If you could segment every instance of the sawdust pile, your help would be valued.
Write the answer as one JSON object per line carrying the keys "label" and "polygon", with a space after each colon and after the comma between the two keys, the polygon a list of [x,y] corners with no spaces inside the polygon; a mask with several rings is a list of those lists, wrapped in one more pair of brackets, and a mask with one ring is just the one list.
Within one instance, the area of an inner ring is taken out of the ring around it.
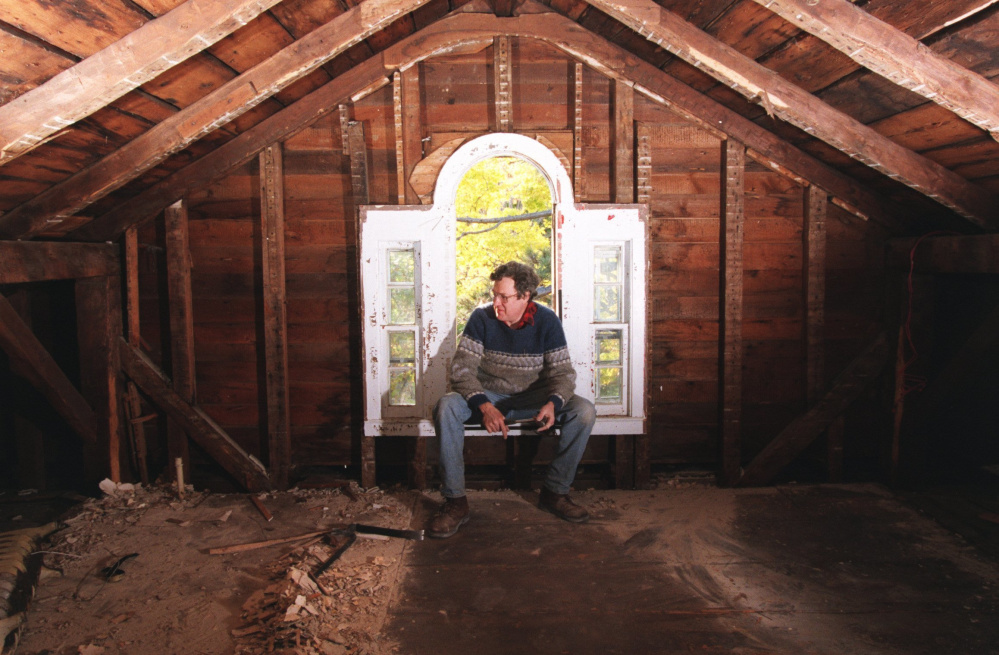
{"label": "sawdust pile", "polygon": [[[182,500],[172,487],[110,486],[103,497],[82,503],[46,547],[45,566],[18,651],[19,655],[131,655],[177,653],[280,653],[302,655],[381,655],[392,647],[377,641],[401,568],[405,546],[404,539],[357,539],[325,573],[314,579],[310,574],[333,553],[338,541],[327,533],[357,523],[400,529],[409,528],[413,496],[405,491],[363,490],[352,484],[338,489],[294,490],[257,496],[274,519],[269,522],[246,495],[197,493],[189,487]],[[235,546],[236,553],[211,554]],[[260,542],[282,542],[258,548]],[[117,565],[118,575],[108,575]]]}

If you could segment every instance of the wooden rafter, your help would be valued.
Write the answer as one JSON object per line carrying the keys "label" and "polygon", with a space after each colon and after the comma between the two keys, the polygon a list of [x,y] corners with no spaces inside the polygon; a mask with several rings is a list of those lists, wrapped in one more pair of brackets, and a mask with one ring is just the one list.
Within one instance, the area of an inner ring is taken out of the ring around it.
{"label": "wooden rafter", "polygon": [[983,77],[935,53],[914,38],[880,20],[846,0],[825,0],[818,2],[807,0],[754,0],[759,4],[776,13],[789,22],[821,39],[847,55],[859,64],[903,87],[937,103],[985,130],[999,141],[999,87]]}
{"label": "wooden rafter", "polygon": [[168,379],[144,353],[130,346],[123,338],[117,343],[123,371],[138,385],[153,402],[184,428],[187,433],[217,462],[248,490],[253,491],[269,489],[270,485],[266,470],[256,458],[246,452],[219,426],[202,410],[181,398],[171,387]]}
{"label": "wooden rafter", "polygon": [[[490,43],[497,35],[506,34],[545,41],[612,78],[633,80],[636,90],[710,130],[713,134],[735,138],[757,153],[765,153],[765,160],[817,184],[854,211],[891,223],[890,214],[883,201],[856,181],[836,171],[759,126],[676,80],[643,60],[601,38],[571,20],[554,13],[532,15],[526,18],[498,19],[490,15],[461,13],[442,19],[357,66],[186,167],[168,177],[94,221],[69,234],[72,239],[105,241],[116,237],[130,225],[145,221],[192,189],[203,187],[253,158],[269,144],[289,137],[339,105],[389,83],[392,70],[404,69],[425,58],[470,43]],[[577,66],[577,83],[581,81],[582,66]],[[576,180],[577,193],[582,193],[582,180]]]}
{"label": "wooden rafter", "polygon": [[59,131],[87,116],[225,37],[273,6],[281,0],[189,0],[149,22],[117,41],[0,108],[0,164],[8,162],[46,141]]}
{"label": "wooden rafter", "polygon": [[946,168],[898,144],[834,108],[706,33],[650,0],[586,0],[593,6],[607,13],[659,46],[724,83],[750,100],[761,103],[769,113],[798,127],[850,156],[936,200],[977,225],[989,229],[999,229],[997,214],[999,198]]}
{"label": "wooden rafter", "polygon": [[158,124],[90,167],[74,175],[0,217],[0,238],[21,238],[33,236],[57,221],[76,214],[85,207],[142,174],[170,155],[234,119],[400,17],[430,0],[366,0],[361,4],[342,14]]}

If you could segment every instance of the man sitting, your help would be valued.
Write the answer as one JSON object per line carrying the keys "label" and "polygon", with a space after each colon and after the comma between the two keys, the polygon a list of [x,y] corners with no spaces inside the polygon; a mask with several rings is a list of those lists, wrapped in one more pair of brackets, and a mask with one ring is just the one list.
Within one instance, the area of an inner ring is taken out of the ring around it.
{"label": "man sitting", "polygon": [[529,266],[514,261],[499,266],[492,274],[493,305],[477,307],[471,315],[460,340],[450,373],[451,392],[442,397],[434,409],[434,424],[440,443],[440,462],[444,505],[430,523],[427,534],[432,537],[450,537],[469,520],[469,509],[465,492],[463,448],[465,422],[478,419],[490,433],[508,434],[507,420],[514,421],[533,417],[540,426],[538,432],[549,430],[559,418],[562,424],[555,457],[549,466],[541,493],[539,507],[567,521],[583,522],[589,519],[587,511],[572,501],[568,494],[595,421],[595,408],[591,402],[573,394],[576,377],[561,324],[556,314],[533,300],[540,279]]}

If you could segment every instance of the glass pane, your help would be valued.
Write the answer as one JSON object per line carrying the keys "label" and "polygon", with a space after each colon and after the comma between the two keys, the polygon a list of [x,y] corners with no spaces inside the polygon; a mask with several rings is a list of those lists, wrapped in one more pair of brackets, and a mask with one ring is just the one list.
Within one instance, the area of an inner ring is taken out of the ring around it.
{"label": "glass pane", "polygon": [[621,363],[621,349],[622,347],[620,330],[600,330],[596,332],[596,343],[597,361],[600,363]]}
{"label": "glass pane", "polygon": [[413,250],[393,250],[389,252],[389,279],[390,283],[413,283],[415,280],[415,256]]}
{"label": "glass pane", "polygon": [[395,325],[410,325],[415,324],[415,294],[413,288],[390,288],[390,312],[389,323]]}
{"label": "glass pane", "polygon": [[621,249],[618,247],[605,247],[601,248],[595,248],[594,255],[595,268],[594,275],[594,283],[619,283],[622,281],[621,270]]}
{"label": "glass pane", "polygon": [[597,369],[597,392],[596,397],[598,402],[617,402],[621,400],[622,394],[622,368],[618,367],[611,368],[601,368]]}
{"label": "glass pane", "polygon": [[415,370],[411,369],[407,370],[390,370],[389,404],[395,406],[411,406],[416,404],[415,391],[416,387],[415,380]]}
{"label": "glass pane", "polygon": [[594,315],[594,320],[605,322],[621,322],[621,288],[618,286],[602,286],[595,288]]}
{"label": "glass pane", "polygon": [[415,362],[415,334],[409,331],[403,332],[394,331],[389,333],[390,357],[390,366],[414,366]]}

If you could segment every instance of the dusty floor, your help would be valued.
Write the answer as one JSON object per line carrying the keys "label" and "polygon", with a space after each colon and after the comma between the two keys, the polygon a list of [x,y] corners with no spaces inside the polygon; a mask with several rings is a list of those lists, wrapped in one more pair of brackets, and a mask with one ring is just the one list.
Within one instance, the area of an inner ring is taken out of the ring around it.
{"label": "dusty floor", "polygon": [[[305,575],[333,550],[317,538],[228,554],[210,554],[208,549],[301,535],[355,522],[396,528],[421,527],[437,501],[435,494],[357,490],[295,491],[262,497],[275,519],[268,523],[244,495],[190,494],[181,502],[168,488],[125,492],[87,503],[56,537],[45,562],[63,574],[41,580],[18,651],[24,655],[216,653],[387,653],[448,655],[452,653],[770,653],[999,654],[999,563],[980,557],[964,543],[875,485],[793,486],[755,490],[718,489],[704,484],[671,483],[655,491],[586,491],[575,495],[594,515],[589,525],[569,525],[537,510],[531,492],[471,492],[473,520],[450,540],[359,540],[319,579],[321,590]],[[119,582],[103,582],[99,570],[133,551]]]}

